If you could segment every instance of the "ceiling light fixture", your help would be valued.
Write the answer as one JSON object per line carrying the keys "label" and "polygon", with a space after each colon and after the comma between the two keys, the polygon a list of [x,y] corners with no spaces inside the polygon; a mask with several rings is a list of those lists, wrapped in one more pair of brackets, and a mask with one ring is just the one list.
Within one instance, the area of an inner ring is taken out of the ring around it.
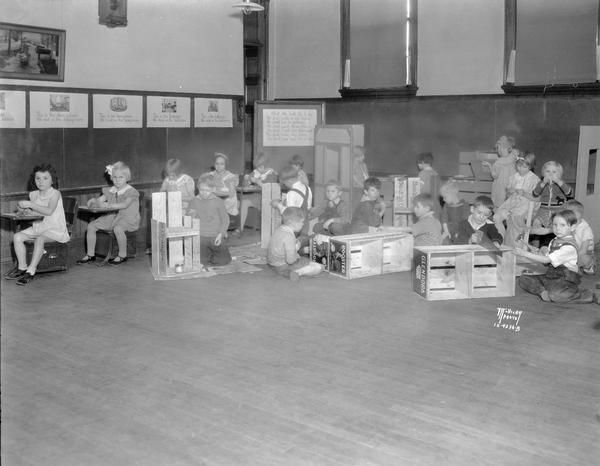
{"label": "ceiling light fixture", "polygon": [[249,14],[253,12],[263,11],[264,7],[261,5],[257,3],[253,2],[249,0],[243,0],[242,2],[232,5],[233,8],[238,8],[242,10],[245,15]]}

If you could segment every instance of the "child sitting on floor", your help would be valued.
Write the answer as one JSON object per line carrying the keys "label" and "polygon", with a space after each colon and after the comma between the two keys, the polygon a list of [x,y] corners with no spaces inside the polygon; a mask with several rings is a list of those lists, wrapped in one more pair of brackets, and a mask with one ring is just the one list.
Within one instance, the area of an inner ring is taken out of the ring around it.
{"label": "child sitting on floor", "polygon": [[440,222],[434,215],[432,197],[428,194],[418,194],[413,201],[413,209],[418,221],[409,228],[414,237],[414,246],[437,246],[442,244],[442,228]]}
{"label": "child sitting on floor", "polygon": [[455,244],[458,232],[458,226],[461,221],[468,217],[470,213],[470,207],[468,203],[459,197],[459,188],[457,183],[451,180],[440,187],[440,194],[444,201],[444,205],[441,212],[442,236],[443,244]]}
{"label": "child sitting on floor", "polygon": [[107,262],[112,265],[118,265],[127,261],[127,241],[126,232],[138,231],[140,222],[139,205],[139,192],[127,183],[131,178],[131,172],[129,166],[119,161],[112,165],[107,166],[107,171],[113,183],[112,187],[102,188],[102,195],[87,201],[88,207],[110,209],[116,211],[101,216],[92,221],[88,225],[86,236],[87,246],[87,253],[76,264],[84,264],[95,261],[96,231],[101,230],[112,230],[116,238],[118,246],[118,255]]}
{"label": "child sitting on floor", "polygon": [[317,222],[313,227],[313,234],[334,235],[342,235],[346,232],[350,217],[349,208],[342,198],[342,189],[337,181],[331,180],[326,183],[326,204],[321,207],[312,209],[309,215],[313,218],[317,218]]}
{"label": "child sitting on floor", "polygon": [[180,191],[182,194],[182,206],[183,210],[187,209],[189,202],[195,197],[195,183],[193,178],[183,172],[183,168],[181,160],[174,158],[168,160],[165,166],[165,177],[160,190],[162,192]]}
{"label": "child sitting on floor", "polygon": [[547,265],[545,275],[520,275],[518,282],[520,287],[527,292],[537,295],[544,301],[582,303],[590,303],[595,299],[591,290],[580,288],[581,278],[577,263],[578,257],[577,246],[573,234],[576,228],[577,218],[574,212],[570,210],[563,210],[553,214],[552,227],[555,238],[551,240],[548,249],[541,254],[518,249],[513,250],[515,255],[522,256]]}
{"label": "child sitting on floor", "polygon": [[498,248],[501,244],[503,239],[502,235],[498,232],[494,224],[489,218],[493,213],[493,204],[492,199],[487,196],[477,196],[470,208],[471,213],[468,218],[459,223],[456,244],[480,244],[487,248]]}
{"label": "child sitting on floor", "polygon": [[438,173],[432,167],[434,159],[432,153],[420,153],[417,158],[417,165],[419,169],[418,177],[419,177],[422,183],[421,190],[421,194],[430,194],[433,204],[433,210],[434,214],[439,216],[441,207],[439,201],[440,177]]}
{"label": "child sitting on floor", "polygon": [[[533,197],[532,192],[540,180],[538,176],[531,171],[536,156],[530,152],[526,152],[523,156],[518,156],[515,164],[517,172],[512,175],[509,179],[507,190],[508,197],[497,210],[493,218],[496,227],[500,233],[504,238],[504,243],[510,246],[514,246],[518,237],[525,232],[528,210]],[[507,229],[504,225],[505,220],[507,223]]]}
{"label": "child sitting on floor", "polygon": [[583,204],[576,200],[569,200],[564,205],[565,209],[572,210],[577,218],[577,221],[573,235],[578,249],[578,264],[582,272],[590,275],[595,273],[594,237],[593,230],[587,221],[583,218],[584,210]]}
{"label": "child sitting on floor", "polygon": [[188,210],[188,214],[196,218],[200,219],[200,259],[203,266],[217,266],[229,264],[232,259],[228,248],[225,243],[226,234],[229,224],[229,216],[226,211],[224,201],[215,195],[215,186],[211,179],[201,177],[199,183],[199,195],[190,201]]}
{"label": "child sitting on floor", "polygon": [[[5,274],[5,279],[16,280],[18,285],[26,285],[34,278],[38,265],[44,253],[44,242],[49,241],[56,241],[64,244],[69,240],[61,194],[58,190],[58,181],[55,170],[50,164],[42,164],[35,167],[31,176],[37,189],[29,193],[29,200],[19,201],[18,206],[23,215],[32,214],[38,214],[43,216],[43,220],[33,222],[32,226],[14,234],[13,241],[14,248],[17,259],[17,265]],[[34,240],[34,248],[29,266],[26,260],[26,247],[24,243],[27,240]]]}
{"label": "child sitting on floor", "polygon": [[295,207],[287,207],[282,214],[282,220],[283,224],[276,229],[269,242],[267,252],[267,263],[277,274],[289,278],[293,281],[298,281],[301,276],[313,276],[323,272],[323,266],[315,262],[311,262],[308,258],[299,256],[298,251],[300,243],[296,238],[295,234],[302,230],[305,219],[305,213],[301,208]]}
{"label": "child sitting on floor", "polygon": [[[277,183],[277,172],[273,169],[267,167],[267,158],[264,154],[260,154],[254,161],[254,169],[252,173],[248,175],[245,175],[244,180],[246,186],[254,185],[262,188],[263,183]],[[259,191],[255,193],[244,194],[240,203],[240,229],[235,231],[238,233],[243,232],[249,209],[251,207],[261,210],[262,195]]]}
{"label": "child sitting on floor", "polygon": [[365,180],[363,187],[363,196],[359,204],[353,214],[350,226],[350,231],[352,234],[369,232],[370,227],[377,228],[381,226],[383,216],[385,212],[385,204],[381,198],[380,189],[381,191],[381,182],[378,178],[370,177]]}

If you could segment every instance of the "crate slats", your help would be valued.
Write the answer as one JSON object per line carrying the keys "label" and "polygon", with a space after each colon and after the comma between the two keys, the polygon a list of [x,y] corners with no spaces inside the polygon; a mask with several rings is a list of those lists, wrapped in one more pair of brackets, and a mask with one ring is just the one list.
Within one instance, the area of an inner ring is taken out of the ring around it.
{"label": "crate slats", "polygon": [[156,280],[161,280],[185,278],[190,278],[202,272],[202,266],[200,258],[200,220],[182,214],[181,192],[160,193],[152,193],[152,209],[153,217],[151,221],[152,257],[152,274]]}
{"label": "crate slats", "polygon": [[312,261],[323,264],[328,272],[346,279],[351,279],[383,274],[411,270],[413,236],[389,227],[385,232],[379,232],[328,237],[321,236],[322,243],[312,238],[310,245],[310,257]]}
{"label": "crate slats", "polygon": [[415,272],[413,276],[413,290],[428,300],[464,299],[469,298],[515,296],[515,258],[512,248],[502,247],[497,250],[489,250],[479,245],[454,245],[452,246],[431,246],[415,248],[413,261]]}

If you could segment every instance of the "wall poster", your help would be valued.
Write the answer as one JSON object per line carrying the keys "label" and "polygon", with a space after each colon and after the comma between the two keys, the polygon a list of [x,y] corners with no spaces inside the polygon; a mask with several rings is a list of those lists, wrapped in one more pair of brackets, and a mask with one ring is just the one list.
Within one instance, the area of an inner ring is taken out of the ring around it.
{"label": "wall poster", "polygon": [[30,128],[88,128],[88,94],[81,93],[49,92],[36,92],[32,91],[30,94]]}
{"label": "wall poster", "polygon": [[93,94],[93,124],[94,128],[143,128],[143,109],[142,96],[136,95],[121,95]]}
{"label": "wall poster", "polygon": [[233,103],[231,99],[203,98],[194,98],[195,119],[194,121],[195,127],[233,127],[232,109]]}
{"label": "wall poster", "polygon": [[24,91],[8,91],[2,90],[0,93],[0,128],[26,128],[26,100]]}
{"label": "wall poster", "polygon": [[295,109],[291,108],[281,109],[265,108],[263,111],[263,146],[310,146],[314,145],[314,134],[317,123],[317,110],[313,109]]}
{"label": "wall poster", "polygon": [[187,97],[149,96],[147,98],[147,127],[190,127],[190,113],[191,99]]}

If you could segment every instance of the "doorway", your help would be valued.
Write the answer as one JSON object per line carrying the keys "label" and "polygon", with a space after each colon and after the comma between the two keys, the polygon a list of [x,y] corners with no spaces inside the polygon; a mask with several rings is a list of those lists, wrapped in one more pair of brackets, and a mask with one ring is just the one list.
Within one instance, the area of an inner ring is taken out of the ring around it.
{"label": "doorway", "polygon": [[244,15],[243,21],[244,45],[244,168],[246,173],[253,169],[252,163],[254,155],[254,105],[256,101],[264,100],[266,96],[267,82],[268,30],[269,0],[254,0],[264,6],[264,11]]}

